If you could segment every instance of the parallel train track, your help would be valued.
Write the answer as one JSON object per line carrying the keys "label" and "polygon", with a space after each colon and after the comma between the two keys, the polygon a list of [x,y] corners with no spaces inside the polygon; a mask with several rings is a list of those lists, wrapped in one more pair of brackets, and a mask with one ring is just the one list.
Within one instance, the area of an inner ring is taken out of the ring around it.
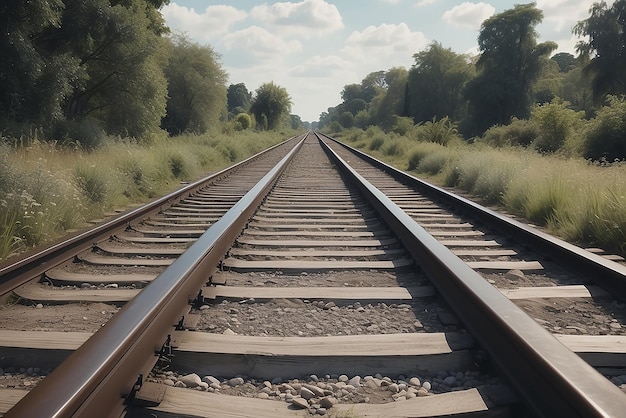
{"label": "parallel train track", "polygon": [[[77,250],[57,248],[1,268],[2,289],[41,306],[57,303],[87,301],[124,305],[97,333],[40,334],[33,331],[2,331],[6,358],[16,362],[26,356],[17,347],[37,348],[33,341],[63,339],[63,345],[48,344],[42,352],[76,351],[26,395],[18,390],[1,392],[21,399],[6,416],[143,416],[228,416],[285,416],[301,414],[299,407],[316,414],[355,414],[359,416],[421,416],[457,414],[514,415],[520,409],[542,416],[619,416],[626,399],[618,387],[624,355],[620,352],[623,300],[625,267],[606,257],[574,247],[384,166],[317,134],[309,133],[278,146],[260,169],[253,160],[236,174],[189,186],[184,192],[100,228],[99,236],[79,236],[67,245],[81,244]],[[565,324],[577,315],[558,316],[566,310],[585,313],[588,320]],[[43,274],[43,283],[26,282]],[[593,365],[614,381],[596,372]]]}

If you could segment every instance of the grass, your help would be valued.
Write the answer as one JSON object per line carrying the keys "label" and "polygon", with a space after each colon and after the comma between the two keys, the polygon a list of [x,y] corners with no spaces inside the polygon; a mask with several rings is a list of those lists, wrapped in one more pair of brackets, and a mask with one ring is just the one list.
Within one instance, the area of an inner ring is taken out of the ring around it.
{"label": "grass", "polygon": [[88,151],[76,146],[61,146],[55,143],[33,140],[10,146],[8,141],[0,142],[0,261],[16,253],[57,238],[70,230],[82,227],[90,220],[101,218],[106,212],[133,204],[142,203],[180,187],[181,182],[191,181],[238,162],[291,136],[294,132],[262,132],[241,131],[227,134],[199,135],[187,135],[171,138],[165,136],[145,139],[141,142],[107,138],[99,148]]}
{"label": "grass", "polygon": [[626,162],[607,165],[593,164],[581,158],[567,157],[560,155],[543,155],[530,149],[519,147],[494,148],[484,143],[469,144],[452,141],[447,145],[405,137],[393,133],[385,135],[373,128],[365,132],[353,129],[341,133],[341,139],[352,145],[356,144],[374,156],[396,167],[407,170],[436,184],[457,188],[475,195],[487,204],[500,206],[507,211],[548,229],[551,233],[564,239],[582,245],[593,245],[626,256]]}

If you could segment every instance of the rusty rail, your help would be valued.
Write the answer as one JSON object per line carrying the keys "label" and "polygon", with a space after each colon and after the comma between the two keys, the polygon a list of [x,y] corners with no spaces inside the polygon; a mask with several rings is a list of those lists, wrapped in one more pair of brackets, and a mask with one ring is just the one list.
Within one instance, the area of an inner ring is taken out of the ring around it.
{"label": "rusty rail", "polygon": [[364,179],[332,150],[324,144],[327,151],[336,164],[357,186],[401,240],[422,269],[466,326],[489,353],[503,373],[522,396],[526,404],[539,416],[552,417],[560,416],[575,417],[620,417],[626,410],[626,396],[614,385],[561,343],[448,249],[428,233],[415,221],[380,191]]}
{"label": "rusty rail", "polygon": [[302,144],[301,140],[296,146],[219,220],[206,231],[189,249],[133,299],[106,324],[9,411],[4,417],[107,417],[120,416],[123,412],[123,400],[132,390],[140,375],[149,372],[173,325],[217,266],[220,260],[239,234],[245,224]]}

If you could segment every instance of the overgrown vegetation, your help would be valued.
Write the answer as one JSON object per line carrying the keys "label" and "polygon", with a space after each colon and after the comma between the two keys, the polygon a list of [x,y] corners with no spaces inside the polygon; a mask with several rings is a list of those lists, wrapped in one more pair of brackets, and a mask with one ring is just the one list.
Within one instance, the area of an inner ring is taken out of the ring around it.
{"label": "overgrown vegetation", "polygon": [[[511,146],[494,147],[481,140],[471,144],[456,140],[445,146],[437,142],[424,140],[423,135],[399,136],[393,133],[385,134],[374,128],[364,131],[355,128],[338,133],[338,138],[395,166],[409,171],[442,186],[454,187],[479,197],[485,204],[502,206],[512,214],[525,218],[538,225],[546,227],[553,233],[567,240],[587,245],[595,245],[626,256],[626,163],[596,163],[580,158],[565,158],[560,154],[538,153],[533,147]],[[402,143],[403,151],[402,155],[386,152],[386,145],[395,147]]]}
{"label": "overgrown vegetation", "polygon": [[86,221],[104,216],[107,211],[137,203],[141,203],[175,189],[183,182],[192,181],[210,172],[230,165],[262,150],[292,135],[292,131],[259,133],[247,130],[228,135],[183,135],[175,138],[155,137],[148,143],[107,137],[98,149],[87,150],[79,146],[68,147],[46,142],[34,141],[20,145],[10,145],[5,141],[0,144],[0,260],[12,254],[53,239],[70,230],[84,226]]}

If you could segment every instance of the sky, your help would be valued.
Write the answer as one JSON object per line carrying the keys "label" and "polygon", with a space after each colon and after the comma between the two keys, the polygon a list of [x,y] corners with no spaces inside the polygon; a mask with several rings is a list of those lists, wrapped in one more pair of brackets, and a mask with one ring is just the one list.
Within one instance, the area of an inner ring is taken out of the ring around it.
{"label": "sky", "polygon": [[[171,0],[161,11],[171,31],[185,34],[194,42],[211,48],[219,54],[222,67],[229,75],[229,84],[244,83],[251,93],[263,84],[271,82],[286,89],[292,101],[291,113],[300,116],[303,121],[315,122],[321,113],[341,103],[341,92],[346,84],[358,84],[371,72],[399,67],[410,68],[414,62],[413,54],[427,48],[430,43],[436,41],[458,53],[478,54],[477,39],[481,23],[490,16],[529,2],[517,0],[454,1],[446,0],[296,0],[282,2],[246,0],[231,1]],[[536,0],[536,7],[544,12],[544,20],[536,27],[539,42],[554,40],[559,46],[556,52],[574,53],[576,41],[571,29],[577,22],[588,17],[593,0]]]}

